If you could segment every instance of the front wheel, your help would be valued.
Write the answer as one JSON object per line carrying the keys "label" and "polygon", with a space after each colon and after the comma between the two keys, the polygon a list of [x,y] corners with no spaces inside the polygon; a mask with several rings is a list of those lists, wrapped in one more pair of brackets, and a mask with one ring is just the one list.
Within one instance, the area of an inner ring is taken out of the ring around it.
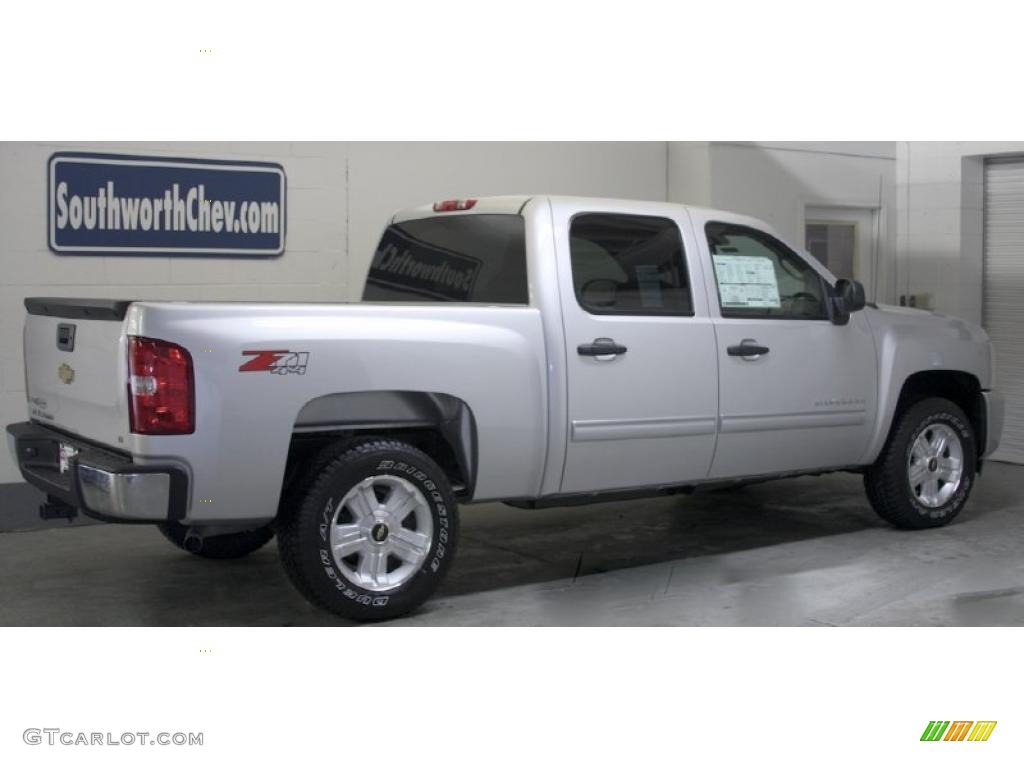
{"label": "front wheel", "polygon": [[957,516],[966,502],[974,482],[976,470],[976,445],[973,430],[963,411],[951,401],[937,397],[923,400],[911,406],[899,417],[879,458],[865,473],[864,482],[869,501],[880,517],[897,527],[909,529],[931,528],[947,524]]}
{"label": "front wheel", "polygon": [[458,532],[458,510],[449,481],[441,469],[426,454],[405,443],[389,440],[369,440],[352,445],[339,445],[327,450],[295,493],[284,504],[278,522],[278,542],[284,569],[297,589],[313,603],[343,617],[363,621],[385,620],[413,611],[433,593],[454,556]]}

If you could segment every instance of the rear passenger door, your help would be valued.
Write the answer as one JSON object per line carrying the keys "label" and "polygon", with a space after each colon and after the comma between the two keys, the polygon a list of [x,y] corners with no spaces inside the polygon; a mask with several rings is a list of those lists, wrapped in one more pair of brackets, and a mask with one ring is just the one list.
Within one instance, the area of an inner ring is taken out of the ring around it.
{"label": "rear passenger door", "polygon": [[566,348],[569,414],[567,452],[561,489],[563,493],[670,485],[706,477],[715,446],[718,388],[714,329],[708,317],[705,291],[692,289],[703,284],[697,250],[685,209],[669,205],[660,206],[620,204],[603,208],[552,200]]}

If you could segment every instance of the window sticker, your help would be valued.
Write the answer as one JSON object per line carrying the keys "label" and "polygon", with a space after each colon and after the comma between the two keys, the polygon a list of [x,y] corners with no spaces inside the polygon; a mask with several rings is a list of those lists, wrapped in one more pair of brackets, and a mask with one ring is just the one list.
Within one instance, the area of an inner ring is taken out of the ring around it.
{"label": "window sticker", "polygon": [[773,261],[769,257],[726,254],[715,254],[713,258],[722,306],[732,308],[781,308],[777,277]]}

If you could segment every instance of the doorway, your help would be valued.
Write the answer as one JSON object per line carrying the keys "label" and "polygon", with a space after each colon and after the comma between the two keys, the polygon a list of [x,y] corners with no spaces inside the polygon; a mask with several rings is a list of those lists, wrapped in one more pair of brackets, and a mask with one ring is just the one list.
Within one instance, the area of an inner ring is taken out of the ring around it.
{"label": "doorway", "polygon": [[863,284],[870,300],[875,298],[874,276],[879,249],[878,209],[835,206],[807,206],[805,214],[805,248],[837,277],[857,280]]}

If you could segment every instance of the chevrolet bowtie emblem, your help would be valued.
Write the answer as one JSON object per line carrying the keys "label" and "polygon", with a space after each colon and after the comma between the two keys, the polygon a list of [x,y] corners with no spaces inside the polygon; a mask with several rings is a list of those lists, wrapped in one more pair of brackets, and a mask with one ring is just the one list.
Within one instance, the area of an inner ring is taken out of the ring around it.
{"label": "chevrolet bowtie emblem", "polygon": [[58,377],[64,384],[69,385],[73,382],[75,375],[75,370],[66,363],[62,363],[58,369]]}

